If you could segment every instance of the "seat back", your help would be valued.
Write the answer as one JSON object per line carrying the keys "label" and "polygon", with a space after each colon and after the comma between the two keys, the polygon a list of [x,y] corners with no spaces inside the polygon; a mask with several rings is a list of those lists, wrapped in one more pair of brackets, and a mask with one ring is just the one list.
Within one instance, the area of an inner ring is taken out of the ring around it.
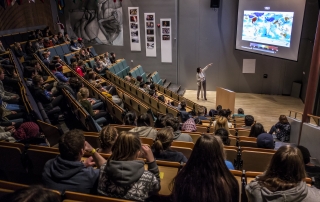
{"label": "seat back", "polygon": [[61,131],[57,127],[45,122],[41,121],[42,120],[37,120],[37,122],[39,126],[44,133],[46,138],[48,141],[50,145],[50,146],[54,146],[54,145],[58,144],[59,139],[62,134]]}
{"label": "seat back", "polygon": [[140,137],[141,142],[142,144],[146,144],[150,146],[151,147],[153,145],[154,141],[152,138]]}
{"label": "seat back", "polygon": [[86,141],[94,148],[100,148],[101,146],[99,139],[99,136],[93,135],[84,135]]}
{"label": "seat back", "polygon": [[243,150],[241,156],[242,156],[243,166],[242,168],[243,170],[260,172],[264,172],[269,164],[274,154],[272,153],[265,152],[261,152],[253,151]]}
{"label": "seat back", "polygon": [[66,191],[64,195],[65,199],[74,202],[86,201],[95,202],[131,202],[130,200],[126,200],[122,199],[113,198],[101,196],[87,194],[74,192],[68,191]]}
{"label": "seat back", "polygon": [[226,159],[232,163],[233,165],[234,163],[237,158],[237,150],[235,149],[228,149],[226,148],[224,149],[226,154]]}
{"label": "seat back", "polygon": [[254,141],[250,141],[240,140],[239,143],[242,148],[242,146],[245,147],[257,147],[257,143]]}
{"label": "seat back", "polygon": [[171,145],[173,146],[180,147],[184,147],[188,148],[193,149],[194,145],[194,143],[192,142],[176,141],[173,141]]}
{"label": "seat back", "polygon": [[164,195],[170,195],[171,193],[170,189],[169,191],[169,186],[172,181],[179,171],[181,167],[181,164],[177,162],[160,161],[158,160],[156,161],[159,169],[160,175],[161,191],[160,189],[159,194]]}
{"label": "seat back", "polygon": [[171,146],[171,149],[175,151],[177,151],[183,153],[186,158],[189,159],[191,155],[192,151],[192,150],[191,148],[183,147]]}
{"label": "seat back", "polygon": [[35,176],[36,178],[41,179],[41,174],[44,168],[45,163],[49,160],[52,159],[53,159],[61,153],[57,152],[47,151],[35,149],[28,149],[27,153],[28,157],[30,160],[31,164],[31,168],[29,168],[29,173]]}
{"label": "seat back", "polygon": [[248,137],[250,133],[250,131],[248,130],[238,130],[238,136],[244,136]]}

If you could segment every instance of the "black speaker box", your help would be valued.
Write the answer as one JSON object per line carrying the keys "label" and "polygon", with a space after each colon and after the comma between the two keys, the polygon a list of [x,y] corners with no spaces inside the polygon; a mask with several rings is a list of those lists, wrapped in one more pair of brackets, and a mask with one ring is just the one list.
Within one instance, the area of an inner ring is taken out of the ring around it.
{"label": "black speaker box", "polygon": [[213,8],[219,8],[220,6],[220,0],[211,0],[211,2],[210,7]]}

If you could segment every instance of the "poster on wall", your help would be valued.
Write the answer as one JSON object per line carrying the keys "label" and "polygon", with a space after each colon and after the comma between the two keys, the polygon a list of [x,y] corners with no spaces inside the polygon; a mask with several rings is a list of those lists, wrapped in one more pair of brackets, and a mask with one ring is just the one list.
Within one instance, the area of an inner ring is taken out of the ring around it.
{"label": "poster on wall", "polygon": [[171,24],[171,18],[162,18],[161,20],[160,18],[160,23],[161,41],[161,62],[166,63],[172,63],[172,36],[171,31],[172,33]]}
{"label": "poster on wall", "polygon": [[64,18],[66,19],[65,26],[70,37],[81,37],[85,42],[89,41],[96,44],[106,45],[123,46],[123,19],[122,2],[118,0],[113,2],[107,1],[77,1],[73,4],[68,4],[68,9],[64,9],[69,11],[64,13]]}
{"label": "poster on wall", "polygon": [[129,17],[129,31],[130,39],[131,51],[141,51],[140,29],[139,18],[139,8],[137,7],[128,7]]}
{"label": "poster on wall", "polygon": [[145,32],[146,50],[146,57],[156,57],[156,43],[155,26],[155,13],[144,13],[145,28]]}

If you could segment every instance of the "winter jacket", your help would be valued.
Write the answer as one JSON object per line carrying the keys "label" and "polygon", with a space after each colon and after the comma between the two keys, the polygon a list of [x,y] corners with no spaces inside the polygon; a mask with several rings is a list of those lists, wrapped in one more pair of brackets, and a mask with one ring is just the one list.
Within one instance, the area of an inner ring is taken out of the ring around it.
{"label": "winter jacket", "polygon": [[151,127],[143,126],[139,127],[137,127],[130,130],[129,132],[133,132],[138,133],[140,137],[143,137],[152,138],[154,141],[157,135],[157,130]]}

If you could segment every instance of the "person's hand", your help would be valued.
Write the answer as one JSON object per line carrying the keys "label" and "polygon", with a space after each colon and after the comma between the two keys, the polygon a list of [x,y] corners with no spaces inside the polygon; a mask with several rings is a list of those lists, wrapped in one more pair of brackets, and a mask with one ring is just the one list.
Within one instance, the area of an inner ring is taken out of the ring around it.
{"label": "person's hand", "polygon": [[94,110],[94,114],[98,114],[99,112],[99,110]]}
{"label": "person's hand", "polygon": [[145,159],[146,157],[147,162],[153,162],[155,160],[152,152],[149,146],[147,145],[142,145],[141,147],[142,153],[142,155]]}
{"label": "person's hand", "polygon": [[211,63],[207,66],[210,66],[214,63]]}
{"label": "person's hand", "polygon": [[7,126],[9,127],[5,127],[5,131],[9,131],[15,127],[13,126]]}
{"label": "person's hand", "polygon": [[13,111],[11,111],[11,114],[17,114],[17,112]]}
{"label": "person's hand", "polygon": [[85,149],[84,147],[85,151],[86,151],[90,153],[92,153],[90,152],[94,149],[93,148],[86,140],[84,146],[85,144]]}
{"label": "person's hand", "polygon": [[17,132],[16,131],[15,128],[13,128],[8,132],[13,133]]}
{"label": "person's hand", "polygon": [[83,163],[85,167],[90,167],[91,165],[91,167],[95,165],[95,163],[92,157],[90,157],[86,159]]}

